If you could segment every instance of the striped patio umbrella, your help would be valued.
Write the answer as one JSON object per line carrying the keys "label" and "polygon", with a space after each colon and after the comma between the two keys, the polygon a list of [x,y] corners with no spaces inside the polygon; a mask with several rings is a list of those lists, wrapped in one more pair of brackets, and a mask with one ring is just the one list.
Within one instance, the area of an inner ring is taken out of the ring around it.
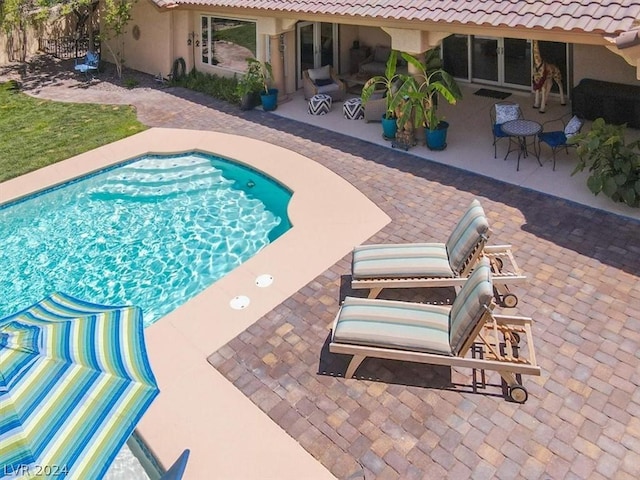
{"label": "striped patio umbrella", "polygon": [[57,292],[23,311],[0,320],[0,478],[67,478],[87,480],[102,478],[115,457],[159,391],[146,354],[141,310],[136,307],[115,307],[91,304]]}

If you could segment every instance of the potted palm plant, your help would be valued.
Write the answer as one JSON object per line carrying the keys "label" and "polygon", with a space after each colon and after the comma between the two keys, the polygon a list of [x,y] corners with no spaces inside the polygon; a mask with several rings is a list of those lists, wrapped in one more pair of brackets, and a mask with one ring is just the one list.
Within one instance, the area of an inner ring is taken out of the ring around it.
{"label": "potted palm plant", "polygon": [[454,78],[442,68],[438,48],[426,51],[424,63],[407,53],[402,53],[402,57],[416,69],[417,75],[409,77],[403,84],[401,91],[397,93],[403,101],[398,103],[402,111],[402,119],[412,119],[416,124],[425,126],[426,144],[431,150],[443,150],[446,146],[446,135],[449,124],[437,114],[438,102],[438,97],[441,97],[449,103],[454,104],[462,98],[462,94]]}
{"label": "potted palm plant", "polygon": [[251,57],[246,57],[247,69],[243,76],[239,80],[236,88],[236,92],[240,101],[240,110],[250,110],[257,106],[261,103],[260,93],[263,87],[261,72],[260,73],[261,66],[260,62]]}
{"label": "potted palm plant", "polygon": [[272,67],[269,62],[261,62],[253,58],[250,64],[256,64],[261,86],[260,93],[263,109],[267,111],[275,110],[277,107],[278,89],[269,87],[273,80],[273,72]]}
{"label": "potted palm plant", "polygon": [[397,51],[393,50],[390,54],[386,64],[385,75],[375,75],[367,81],[364,86],[361,95],[362,103],[366,110],[366,105],[376,90],[382,90],[385,101],[385,112],[382,117],[383,136],[387,139],[391,139],[395,138],[397,127],[397,122],[396,109],[402,100],[402,96],[399,94],[402,84],[406,81],[407,76],[397,72]]}

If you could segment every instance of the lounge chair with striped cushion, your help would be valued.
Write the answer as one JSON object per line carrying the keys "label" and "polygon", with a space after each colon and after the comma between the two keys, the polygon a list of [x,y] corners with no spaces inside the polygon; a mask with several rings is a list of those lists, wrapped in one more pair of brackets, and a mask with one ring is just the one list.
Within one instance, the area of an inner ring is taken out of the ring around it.
{"label": "lounge chair with striped cushion", "polygon": [[511,245],[486,246],[490,231],[488,220],[483,209],[478,200],[474,199],[454,229],[445,243],[377,244],[356,246],[353,252],[352,269],[352,288],[357,289],[365,288],[370,289],[369,298],[376,298],[384,288],[400,288],[462,286],[482,255],[490,258],[493,271],[496,297],[503,306],[516,307],[517,297],[509,291],[508,285],[524,280],[512,254]]}
{"label": "lounge chair with striped cushion", "polygon": [[[482,259],[461,288],[451,306],[434,305],[376,299],[346,297],[334,321],[329,350],[333,353],[353,355],[344,377],[350,379],[364,359],[370,357],[498,371],[507,384],[509,399],[523,404],[528,396],[526,389],[519,383],[517,375],[523,374],[540,375],[540,368],[536,365],[530,318],[498,315],[492,313],[495,305],[489,259]],[[519,357],[523,349],[518,346],[521,336],[527,338],[528,358]],[[475,342],[478,347],[473,349],[474,356],[467,356]]]}

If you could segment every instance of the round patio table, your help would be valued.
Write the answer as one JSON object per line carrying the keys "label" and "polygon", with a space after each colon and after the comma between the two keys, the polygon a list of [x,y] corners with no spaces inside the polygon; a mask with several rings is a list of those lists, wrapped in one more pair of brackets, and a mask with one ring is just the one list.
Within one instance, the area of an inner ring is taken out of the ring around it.
{"label": "round patio table", "polygon": [[[518,151],[517,170],[519,172],[519,167],[520,157],[528,157],[528,152],[527,137],[534,137],[532,144],[534,153],[540,166],[542,166],[540,161],[535,139],[542,130],[542,125],[536,121],[521,119],[516,119],[501,124],[502,131],[509,136],[509,148],[505,156],[505,161],[511,151]],[[516,149],[511,148],[512,142],[516,144]]]}

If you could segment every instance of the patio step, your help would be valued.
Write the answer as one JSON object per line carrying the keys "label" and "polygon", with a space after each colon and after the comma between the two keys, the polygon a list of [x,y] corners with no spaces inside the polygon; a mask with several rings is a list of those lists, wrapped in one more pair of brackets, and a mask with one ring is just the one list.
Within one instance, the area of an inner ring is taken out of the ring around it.
{"label": "patio step", "polygon": [[232,181],[224,178],[221,171],[212,166],[210,162],[205,159],[193,157],[170,158],[151,158],[138,161],[115,170],[109,174],[102,184],[96,187],[88,193],[94,197],[106,200],[113,199],[127,199],[137,201],[153,201],[181,194],[190,194],[202,191],[210,190],[216,186],[232,183]]}

